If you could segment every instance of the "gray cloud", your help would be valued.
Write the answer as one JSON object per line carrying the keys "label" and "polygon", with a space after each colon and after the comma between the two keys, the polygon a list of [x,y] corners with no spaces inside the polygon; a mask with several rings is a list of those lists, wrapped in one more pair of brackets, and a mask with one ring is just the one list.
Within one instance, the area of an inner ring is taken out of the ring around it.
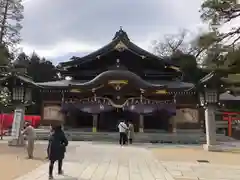
{"label": "gray cloud", "polygon": [[144,41],[148,34],[164,31],[165,29],[172,28],[180,28],[188,26],[198,22],[198,14],[199,0],[147,0],[123,0],[119,1],[115,0],[104,0],[100,1],[92,0],[35,0],[25,4],[25,18],[23,25],[22,35],[25,42],[36,47],[42,47],[55,44],[61,41],[74,39],[75,41],[79,41],[89,43],[103,42],[107,41],[112,37],[114,32],[121,26],[132,36],[139,41]]}
{"label": "gray cloud", "polygon": [[[85,53],[89,47],[99,47],[110,41],[116,31],[122,26],[132,40],[140,45],[144,44],[152,38],[157,38],[169,33],[173,33],[183,28],[187,28],[194,29],[196,25],[200,22],[198,11],[202,0],[128,0],[93,0],[29,0],[24,4],[25,8],[22,35],[23,40],[22,45],[31,50],[40,50],[43,56],[53,55],[52,57],[60,56],[64,57],[68,54],[74,53],[76,50],[71,51],[71,47],[66,49],[63,42],[71,43],[83,45],[87,45],[87,48],[77,48]],[[54,47],[54,52],[46,53],[47,51],[51,51]]]}

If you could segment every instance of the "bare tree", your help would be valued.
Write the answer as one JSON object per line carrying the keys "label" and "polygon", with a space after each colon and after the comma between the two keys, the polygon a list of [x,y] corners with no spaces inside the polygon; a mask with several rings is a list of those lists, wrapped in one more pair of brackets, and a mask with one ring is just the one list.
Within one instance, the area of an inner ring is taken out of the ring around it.
{"label": "bare tree", "polygon": [[199,43],[198,38],[196,38],[190,39],[189,36],[193,37],[192,36],[190,32],[186,30],[182,30],[178,33],[176,34],[166,35],[163,40],[157,40],[153,41],[152,46],[153,50],[155,54],[161,57],[167,57],[179,54],[191,55],[194,56],[199,62],[203,58],[204,54],[205,47],[203,47],[199,46],[198,41]]}
{"label": "bare tree", "polygon": [[186,51],[188,48],[185,41],[186,41],[187,30],[183,30],[176,34],[166,35],[163,40],[157,40],[153,41],[152,46],[153,46],[153,50],[155,54],[161,57],[171,56],[173,54],[177,51],[181,51],[182,52]]}

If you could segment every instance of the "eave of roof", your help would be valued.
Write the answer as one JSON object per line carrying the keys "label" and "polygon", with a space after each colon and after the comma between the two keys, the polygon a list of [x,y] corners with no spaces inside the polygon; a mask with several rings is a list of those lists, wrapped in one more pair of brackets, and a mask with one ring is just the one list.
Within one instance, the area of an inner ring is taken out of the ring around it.
{"label": "eave of roof", "polygon": [[[77,81],[65,80],[61,80],[59,81],[53,81],[47,82],[35,83],[38,85],[47,88],[67,88],[71,86],[83,86],[90,81]],[[189,83],[178,81],[163,81],[159,80],[161,81],[147,81],[147,82],[152,84],[152,86],[159,87],[157,86],[161,87],[166,86],[166,88],[173,89],[189,89],[193,87],[195,85],[191,83]]]}
{"label": "eave of roof", "polygon": [[224,84],[228,84],[230,83],[226,81],[224,76],[223,75],[218,73],[219,72],[213,71],[211,72],[202,78],[201,78],[197,84],[198,85],[206,84],[207,83],[212,80],[216,81],[216,80],[220,83]]}
{"label": "eave of roof", "polygon": [[14,74],[10,74],[6,76],[1,78],[0,81],[2,83],[6,81],[10,78],[14,77],[17,78],[26,83],[34,86],[41,87],[41,86],[36,83],[28,76],[23,74],[13,73]]}
{"label": "eave of roof", "polygon": [[219,95],[221,96],[219,97],[221,101],[240,101],[240,96],[235,96],[230,94],[226,92]]}
{"label": "eave of roof", "polygon": [[223,81],[229,84],[233,84],[239,86],[240,84],[240,74],[228,74],[228,76],[226,77],[221,78]]}

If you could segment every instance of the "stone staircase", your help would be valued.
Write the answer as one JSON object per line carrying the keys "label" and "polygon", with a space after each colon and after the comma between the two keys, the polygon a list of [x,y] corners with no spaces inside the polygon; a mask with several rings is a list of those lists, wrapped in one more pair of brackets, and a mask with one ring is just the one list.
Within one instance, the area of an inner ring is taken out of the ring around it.
{"label": "stone staircase", "polygon": [[[205,143],[206,139],[205,134],[201,132],[189,132],[185,131],[187,132],[169,133],[165,133],[161,132],[157,133],[136,133],[134,138],[134,142],[141,143],[163,143],[184,144],[201,144]],[[74,130],[66,130],[65,133],[68,139],[74,141],[103,141],[114,142],[118,141],[119,137],[119,133],[115,132],[95,132],[97,133],[89,132],[82,132]],[[38,141],[39,140],[46,140],[48,139],[49,131],[47,130],[41,129],[37,129],[36,132]],[[220,142],[226,142],[233,141],[236,140],[230,137],[229,137],[222,134],[217,134],[217,141]]]}

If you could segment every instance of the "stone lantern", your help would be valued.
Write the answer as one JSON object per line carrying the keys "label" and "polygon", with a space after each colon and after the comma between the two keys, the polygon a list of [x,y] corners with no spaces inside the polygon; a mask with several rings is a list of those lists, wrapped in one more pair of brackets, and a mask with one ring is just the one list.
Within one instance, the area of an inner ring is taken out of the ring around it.
{"label": "stone lantern", "polygon": [[21,72],[19,72],[18,69],[11,68],[13,69],[8,69],[8,73],[5,73],[3,78],[1,78],[1,86],[6,87],[7,87],[10,92],[11,96],[11,103],[9,104],[15,108],[14,115],[14,119],[12,124],[11,139],[9,142],[9,145],[16,146],[23,146],[24,144],[24,140],[22,135],[21,132],[23,130],[24,124],[25,107],[30,105],[33,104],[32,101],[32,89],[36,87],[37,85],[32,80],[29,76],[27,76]]}
{"label": "stone lantern", "polygon": [[200,81],[197,86],[198,96],[199,94],[199,100],[200,106],[204,108],[205,110],[204,116],[205,118],[206,138],[206,144],[204,144],[204,149],[208,151],[218,151],[219,146],[217,146],[216,137],[216,129],[215,112],[218,106],[220,106],[219,97],[220,93],[224,92],[224,84],[222,80],[221,82],[221,77],[214,72],[211,72],[203,78]]}

